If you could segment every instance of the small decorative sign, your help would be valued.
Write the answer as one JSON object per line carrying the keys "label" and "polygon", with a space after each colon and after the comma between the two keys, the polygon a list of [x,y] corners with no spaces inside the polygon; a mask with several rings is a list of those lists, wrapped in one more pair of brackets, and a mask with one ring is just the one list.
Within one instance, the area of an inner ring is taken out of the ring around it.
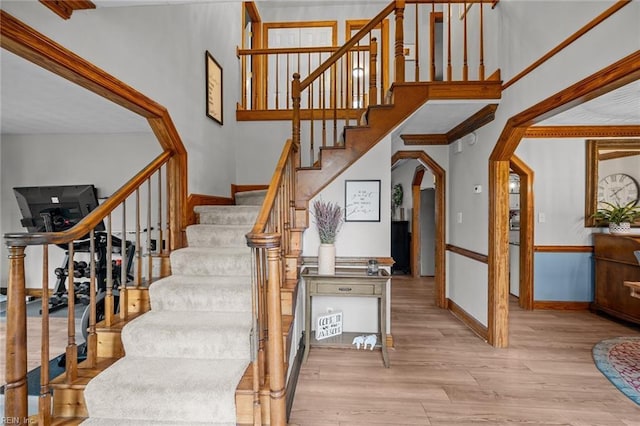
{"label": "small decorative sign", "polygon": [[343,319],[342,312],[334,312],[323,316],[319,316],[317,319],[315,336],[316,340],[320,340],[339,335],[341,335],[343,331],[342,328]]}
{"label": "small decorative sign", "polygon": [[380,190],[381,180],[345,180],[345,222],[380,222]]}

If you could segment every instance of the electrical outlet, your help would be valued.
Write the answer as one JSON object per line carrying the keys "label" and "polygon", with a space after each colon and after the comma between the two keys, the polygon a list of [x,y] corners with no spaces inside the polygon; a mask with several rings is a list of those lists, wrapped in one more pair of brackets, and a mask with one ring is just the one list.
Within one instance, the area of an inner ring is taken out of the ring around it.
{"label": "electrical outlet", "polygon": [[457,215],[457,223],[461,224],[463,221],[462,212],[458,212]]}
{"label": "electrical outlet", "polygon": [[540,223],[544,223],[546,220],[545,213],[539,213],[538,216],[538,222]]}
{"label": "electrical outlet", "polygon": [[475,185],[474,188],[474,193],[481,193],[482,191],[482,186],[480,185]]}

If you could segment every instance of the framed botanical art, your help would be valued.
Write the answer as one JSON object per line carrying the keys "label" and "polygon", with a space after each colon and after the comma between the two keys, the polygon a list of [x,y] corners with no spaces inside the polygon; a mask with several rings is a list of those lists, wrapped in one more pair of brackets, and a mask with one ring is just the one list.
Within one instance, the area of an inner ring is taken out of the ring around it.
{"label": "framed botanical art", "polygon": [[345,180],[345,222],[380,222],[380,196],[381,180]]}
{"label": "framed botanical art", "polygon": [[223,125],[223,77],[222,68],[209,52],[207,50],[205,54],[206,72],[206,115],[220,124]]}

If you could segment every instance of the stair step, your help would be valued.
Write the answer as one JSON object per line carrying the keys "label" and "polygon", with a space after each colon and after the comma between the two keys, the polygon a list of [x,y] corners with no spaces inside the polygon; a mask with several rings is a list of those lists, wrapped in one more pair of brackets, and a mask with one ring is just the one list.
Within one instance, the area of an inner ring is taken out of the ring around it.
{"label": "stair step", "polygon": [[241,312],[251,308],[251,277],[247,275],[229,276],[197,276],[173,275],[156,282],[149,290],[152,301],[153,311],[207,311],[214,307],[217,312]]}
{"label": "stair step", "polygon": [[125,355],[120,333],[123,327],[129,322],[143,314],[143,312],[136,312],[138,313],[129,314],[126,320],[121,319],[119,316],[116,316],[111,326],[106,326],[105,320],[96,325],[97,339],[97,356],[100,358],[109,358],[118,359]]}
{"label": "stair step", "polygon": [[252,229],[250,225],[223,225],[203,224],[189,225],[186,229],[187,240],[189,247],[243,247],[247,246],[245,235]]}
{"label": "stair step", "polygon": [[49,385],[53,392],[52,411],[52,416],[62,419],[59,421],[71,421],[75,418],[84,418],[88,416],[84,395],[84,390],[88,382],[118,360],[114,358],[98,358],[95,367],[89,367],[88,361],[84,361],[78,365],[78,377],[68,384],[66,380],[66,372],[52,380]]}
{"label": "stair step", "polygon": [[[235,411],[223,407],[234,407],[235,389],[248,364],[248,360],[228,360],[153,358],[139,358],[128,356],[118,361],[89,383],[85,390],[85,398],[92,417],[108,419],[141,420],[154,423],[161,422],[198,424],[203,423],[216,424],[235,423]],[[144,395],[144,404],[140,403],[140,395]]]}
{"label": "stair step", "polygon": [[282,315],[293,315],[296,307],[298,288],[298,279],[289,279],[291,280],[286,280],[281,290],[281,302]]}
{"label": "stair step", "polygon": [[236,205],[254,205],[261,206],[266,196],[267,190],[265,189],[263,190],[257,190],[236,192],[234,195]]}
{"label": "stair step", "polygon": [[220,205],[216,206],[198,206],[194,207],[194,212],[199,216],[199,223],[204,224],[233,225],[248,225],[252,226],[255,222],[260,210],[260,206],[240,205]]}
{"label": "stair step", "polygon": [[235,422],[220,423],[204,422],[182,422],[172,421],[168,422],[162,421],[148,421],[136,419],[123,419],[101,418],[95,418],[93,417],[86,420],[82,423],[82,426],[139,426],[174,425],[178,426],[182,425],[197,426],[236,426]]}
{"label": "stair step", "polygon": [[156,358],[160,356],[164,358],[196,359],[234,359],[241,360],[250,358],[250,336],[252,321],[250,312],[233,313],[229,312],[185,312],[163,311],[157,312],[151,311],[143,316],[129,323],[122,331],[122,340],[127,357],[141,358]]}
{"label": "stair step", "polygon": [[171,259],[172,273],[179,275],[210,275],[214,276],[221,275],[227,276],[232,275],[242,275],[251,270],[251,251],[249,247],[227,247],[223,248],[215,247],[208,248],[198,247],[187,247],[171,252]]}

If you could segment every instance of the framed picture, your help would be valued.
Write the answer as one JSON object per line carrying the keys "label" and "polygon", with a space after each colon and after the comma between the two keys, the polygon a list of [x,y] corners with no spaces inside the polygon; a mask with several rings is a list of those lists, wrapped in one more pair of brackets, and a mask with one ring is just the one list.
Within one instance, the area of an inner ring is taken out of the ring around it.
{"label": "framed picture", "polygon": [[381,180],[345,180],[345,222],[380,222],[380,196]]}
{"label": "framed picture", "polygon": [[223,124],[223,79],[222,68],[207,50],[205,54],[206,72],[206,115],[217,122],[221,125]]}

